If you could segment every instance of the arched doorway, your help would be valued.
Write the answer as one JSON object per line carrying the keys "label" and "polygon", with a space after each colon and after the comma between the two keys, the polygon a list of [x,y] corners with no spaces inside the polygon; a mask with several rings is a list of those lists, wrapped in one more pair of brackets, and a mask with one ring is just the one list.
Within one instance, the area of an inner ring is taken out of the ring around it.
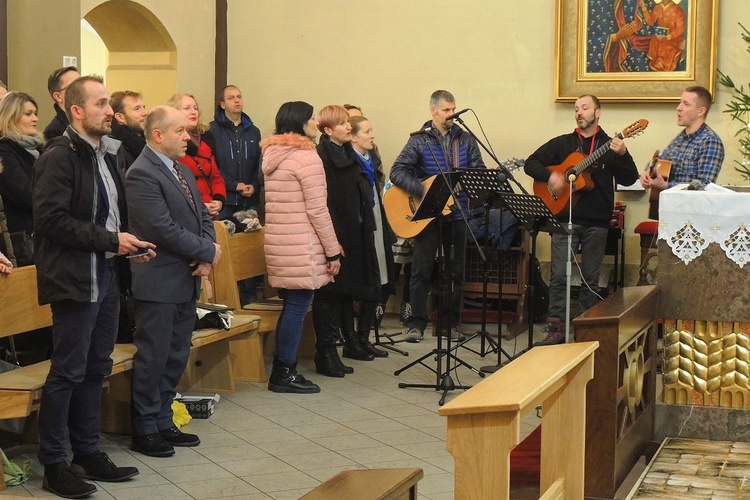
{"label": "arched doorway", "polygon": [[99,35],[108,50],[105,79],[110,92],[127,89],[142,92],[149,107],[165,102],[177,89],[177,52],[175,43],[163,24],[149,9],[138,3],[128,0],[111,0],[99,5],[86,14],[84,18]]}

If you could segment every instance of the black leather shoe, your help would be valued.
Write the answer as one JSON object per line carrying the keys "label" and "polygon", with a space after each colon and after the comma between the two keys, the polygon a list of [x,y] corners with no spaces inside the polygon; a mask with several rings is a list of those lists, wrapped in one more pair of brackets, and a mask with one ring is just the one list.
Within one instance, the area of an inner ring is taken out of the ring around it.
{"label": "black leather shoe", "polygon": [[135,467],[117,467],[111,460],[105,452],[98,451],[88,455],[75,455],[71,464],[70,469],[74,474],[80,478],[108,482],[118,482],[127,480],[139,474],[139,470]]}
{"label": "black leather shoe", "polygon": [[354,368],[346,365],[342,361],[339,356],[334,356],[334,360],[337,365],[344,373],[345,374],[353,374],[354,372]]}
{"label": "black leather shoe", "polygon": [[65,461],[60,463],[46,465],[44,475],[42,488],[54,494],[63,498],[85,498],[98,491],[96,486],[84,481],[72,473]]}
{"label": "black leather shoe", "polygon": [[143,436],[133,436],[130,449],[148,456],[159,457],[168,457],[174,455],[175,451],[173,445],[165,440],[159,433],[156,433]]}
{"label": "black leather shoe", "polygon": [[166,441],[174,446],[185,447],[192,447],[200,444],[200,440],[198,436],[194,434],[184,433],[174,426],[167,429],[159,430],[159,433]]}
{"label": "black leather shoe", "polygon": [[362,343],[363,350],[377,358],[384,358],[389,356],[389,353],[387,351],[376,348],[373,344],[368,341]]}

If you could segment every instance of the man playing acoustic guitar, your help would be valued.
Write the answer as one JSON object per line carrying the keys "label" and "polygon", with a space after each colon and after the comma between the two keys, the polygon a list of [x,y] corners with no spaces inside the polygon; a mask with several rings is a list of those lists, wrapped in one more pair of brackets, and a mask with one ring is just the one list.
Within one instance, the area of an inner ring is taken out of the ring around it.
{"label": "man playing acoustic guitar", "polygon": [[712,101],[712,96],[706,88],[699,86],[687,87],[682,95],[677,110],[677,123],[685,129],[658,155],[658,159],[671,162],[668,179],[659,171],[648,169],[641,174],[641,184],[646,188],[656,189],[660,191],[677,184],[698,181],[701,187],[716,180],[720,171],[724,157],[724,146],[718,135],[705,123]]}
{"label": "man playing acoustic guitar", "polygon": [[[555,168],[566,163],[569,157],[595,154],[595,150],[608,145],[609,151],[603,152],[598,160],[581,173],[592,186],[574,192],[570,199],[573,204],[572,216],[573,228],[572,243],[573,255],[580,244],[582,260],[580,268],[583,280],[578,300],[581,313],[593,306],[600,298],[597,292],[601,264],[603,260],[610,221],[613,211],[615,182],[624,185],[633,184],[638,178],[638,170],[622,139],[618,136],[612,139],[598,126],[601,110],[599,99],[592,95],[583,95],[575,101],[575,118],[578,126],[573,132],[553,138],[534,152],[525,162],[525,172],[535,179],[536,183],[545,183],[550,196],[556,200],[567,196],[570,180],[566,177],[567,167],[562,173]],[[546,338],[534,345],[547,345],[563,343],[565,339],[566,277],[567,250],[568,238],[565,234],[553,234],[551,246],[551,280],[549,297],[550,301],[546,329]],[[569,212],[566,208],[557,212],[557,218],[562,222],[567,222]]]}
{"label": "man playing acoustic guitar", "polygon": [[[390,181],[418,199],[422,198],[425,190],[421,182],[431,176],[440,175],[440,169],[451,171],[466,168],[485,168],[477,142],[450,119],[456,110],[454,95],[447,91],[439,90],[433,93],[430,100],[430,110],[432,119],[424,124],[421,131],[412,135],[391,168]],[[456,327],[459,321],[463,287],[466,243],[466,227],[459,214],[455,213],[452,218],[456,219],[452,225],[450,215],[439,222],[443,225],[441,242],[438,237],[438,225],[431,223],[412,239],[414,252],[410,290],[412,305],[412,315],[407,322],[408,330],[405,337],[408,342],[421,342],[428,321],[427,296],[438,245],[443,244],[444,255],[448,255],[452,242],[454,251],[450,269],[445,269],[448,293],[444,293],[443,308],[447,315],[446,325],[450,325],[450,337],[456,340],[461,338]],[[465,211],[469,203],[465,193],[460,192],[457,198]],[[443,182],[440,178],[434,182]]]}

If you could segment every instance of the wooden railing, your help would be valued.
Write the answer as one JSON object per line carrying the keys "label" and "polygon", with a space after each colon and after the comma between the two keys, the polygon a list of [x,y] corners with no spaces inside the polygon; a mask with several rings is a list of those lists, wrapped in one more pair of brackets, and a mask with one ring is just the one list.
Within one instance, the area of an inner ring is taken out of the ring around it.
{"label": "wooden railing", "polygon": [[447,449],[453,455],[455,463],[455,499],[508,499],[510,491],[510,452],[520,441],[520,425],[523,415],[542,405],[542,424],[540,498],[582,498],[584,493],[584,466],[586,399],[586,385],[594,376],[594,352],[598,347],[598,342],[584,342],[556,346],[536,347],[439,409],[439,414],[447,416]]}

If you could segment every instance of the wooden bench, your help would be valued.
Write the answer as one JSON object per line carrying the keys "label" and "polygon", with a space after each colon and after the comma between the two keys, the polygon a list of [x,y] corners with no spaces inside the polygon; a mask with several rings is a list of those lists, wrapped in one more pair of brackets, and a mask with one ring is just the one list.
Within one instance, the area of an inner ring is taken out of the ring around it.
{"label": "wooden bench", "polygon": [[[234,388],[229,342],[243,343],[257,334],[260,318],[250,314],[236,316],[231,330],[208,329],[194,332],[189,362],[179,388],[203,392],[232,392]],[[5,299],[0,310],[0,338],[52,326],[52,315],[49,305],[40,306],[37,301],[36,266],[16,268],[10,275],[0,275],[0,296]],[[50,360],[0,373],[0,419],[8,419],[35,416],[40,402],[42,388],[50,368]],[[112,374],[105,380],[102,414],[102,431],[107,432],[130,433],[130,376],[136,347],[132,344],[116,344],[112,354],[113,364]],[[33,418],[26,423],[25,438],[31,438],[36,428],[36,422]]]}
{"label": "wooden bench", "polygon": [[520,441],[521,417],[541,404],[542,408],[542,424],[540,498],[584,498],[584,458],[586,411],[586,386],[594,372],[594,352],[598,347],[598,342],[577,343],[534,348],[439,409],[439,414],[447,417],[447,449],[453,455],[455,463],[455,499],[508,499],[510,490],[510,452]]}
{"label": "wooden bench", "polygon": [[425,476],[421,468],[397,468],[395,469],[345,470],[335,475],[302,497],[301,500],[348,500],[352,499],[365,500],[417,500],[417,482]]}

